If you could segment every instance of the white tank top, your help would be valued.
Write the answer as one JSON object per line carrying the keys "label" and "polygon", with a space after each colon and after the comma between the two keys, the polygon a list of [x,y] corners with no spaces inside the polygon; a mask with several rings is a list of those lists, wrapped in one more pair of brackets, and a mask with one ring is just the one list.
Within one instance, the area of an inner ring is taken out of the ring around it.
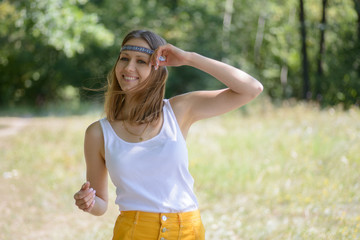
{"label": "white tank top", "polygon": [[183,212],[196,210],[198,207],[197,199],[193,191],[193,185],[194,181],[188,169],[188,154],[186,144],[170,104],[169,100],[165,99],[163,109],[163,124],[159,134],[148,140],[137,143],[133,143],[125,141],[118,136],[106,118],[100,120],[104,137],[106,166],[112,181],[116,188],[117,197],[115,202],[119,207],[120,211],[136,210],[140,211],[169,213],[174,212]]}

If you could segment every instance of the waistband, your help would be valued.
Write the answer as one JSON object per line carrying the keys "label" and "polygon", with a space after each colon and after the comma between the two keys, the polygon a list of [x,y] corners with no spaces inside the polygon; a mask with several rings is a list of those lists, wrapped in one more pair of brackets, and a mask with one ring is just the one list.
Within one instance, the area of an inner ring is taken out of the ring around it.
{"label": "waistband", "polygon": [[166,222],[177,222],[175,223],[184,222],[188,222],[195,221],[201,219],[199,210],[195,210],[195,211],[184,212],[174,213],[157,213],[138,211],[121,211],[121,212],[120,216],[123,217],[134,220],[135,222],[139,221],[150,222],[159,222],[157,223]]}

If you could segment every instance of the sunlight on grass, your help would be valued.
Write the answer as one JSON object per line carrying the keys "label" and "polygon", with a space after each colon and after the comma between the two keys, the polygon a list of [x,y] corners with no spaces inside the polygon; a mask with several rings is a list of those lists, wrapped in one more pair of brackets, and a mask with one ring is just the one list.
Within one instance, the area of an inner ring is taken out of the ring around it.
{"label": "sunlight on grass", "polygon": [[[360,239],[360,186],[358,169],[360,169],[360,110],[355,108],[345,112],[335,108],[320,110],[315,106],[303,104],[286,104],[281,107],[276,107],[263,100],[223,116],[197,122],[191,129],[188,138],[190,169],[195,179],[195,189],[198,196],[208,239]],[[0,239],[111,239],[114,222],[118,213],[114,202],[115,197],[114,188],[110,183],[110,205],[107,213],[100,217],[91,216],[76,209],[72,196],[85,180],[85,165],[83,157],[83,135],[87,126],[101,117],[98,113],[83,116],[34,118],[29,119],[26,126],[12,136],[0,137],[0,187],[2,216],[0,222]]]}
{"label": "sunlight on grass", "polygon": [[333,109],[320,111],[313,107],[300,104],[294,106],[285,106],[277,109],[270,106],[242,117],[237,111],[216,119],[210,119],[196,125],[189,141],[189,146],[198,145],[190,152],[193,172],[197,181],[196,188],[202,198],[200,202],[206,205],[204,213],[208,218],[203,219],[208,227],[208,239],[330,239],[354,239],[360,236],[360,195],[356,194],[360,189],[358,168],[360,164],[360,114],[358,109],[353,109],[348,112],[343,112]]}

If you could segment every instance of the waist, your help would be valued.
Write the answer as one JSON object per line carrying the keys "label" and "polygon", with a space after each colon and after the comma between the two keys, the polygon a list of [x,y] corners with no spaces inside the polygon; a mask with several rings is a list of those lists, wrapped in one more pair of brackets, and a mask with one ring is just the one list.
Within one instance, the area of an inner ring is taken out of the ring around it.
{"label": "waist", "polygon": [[187,212],[171,213],[155,213],[151,212],[135,211],[121,211],[120,217],[121,216],[125,218],[132,219],[136,222],[138,221],[149,222],[157,222],[159,223],[164,222],[173,223],[171,222],[182,223],[196,221],[200,219],[201,219],[200,212],[199,210],[196,210]]}

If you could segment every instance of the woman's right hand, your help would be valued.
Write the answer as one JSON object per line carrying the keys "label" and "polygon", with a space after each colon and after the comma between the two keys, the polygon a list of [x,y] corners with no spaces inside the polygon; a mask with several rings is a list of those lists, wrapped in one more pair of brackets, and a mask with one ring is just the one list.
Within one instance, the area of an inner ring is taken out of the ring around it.
{"label": "woman's right hand", "polygon": [[87,181],[87,182],[83,184],[80,190],[74,194],[75,204],[80,209],[86,212],[90,212],[90,210],[94,207],[96,194],[96,190],[95,190],[92,188],[90,188],[90,182]]}
{"label": "woman's right hand", "polygon": [[[190,53],[174,46],[170,44],[166,44],[166,45],[159,46],[152,55],[150,60],[151,64],[155,67],[155,70],[157,70],[159,66],[175,66],[175,67],[179,66],[186,65]],[[164,60],[160,61],[160,56],[164,58]]]}

